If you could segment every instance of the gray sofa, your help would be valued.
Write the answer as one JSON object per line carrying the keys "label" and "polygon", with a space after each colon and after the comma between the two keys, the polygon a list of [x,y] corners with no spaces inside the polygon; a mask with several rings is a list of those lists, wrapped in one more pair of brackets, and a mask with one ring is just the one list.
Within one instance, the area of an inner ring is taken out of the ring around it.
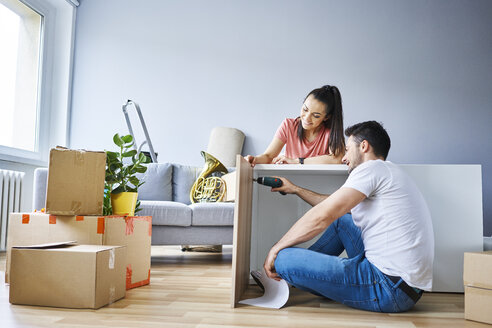
{"label": "gray sofa", "polygon": [[[141,176],[145,182],[139,189],[139,196],[142,210],[136,215],[152,216],[152,245],[229,245],[233,243],[233,227],[234,203],[202,203],[190,204],[189,193],[192,185],[203,168],[169,163],[149,163],[147,172]],[[37,168],[34,174],[33,208],[38,210],[45,207],[48,168]],[[235,170],[230,168],[229,172]]]}

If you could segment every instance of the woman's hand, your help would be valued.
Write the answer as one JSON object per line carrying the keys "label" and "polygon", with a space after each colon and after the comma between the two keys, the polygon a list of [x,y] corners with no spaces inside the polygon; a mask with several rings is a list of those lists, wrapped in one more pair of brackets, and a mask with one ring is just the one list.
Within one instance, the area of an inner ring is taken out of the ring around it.
{"label": "woman's hand", "polygon": [[251,164],[251,167],[254,167],[256,163],[256,157],[251,155],[248,155],[243,158]]}
{"label": "woman's hand", "polygon": [[284,155],[279,155],[272,160],[272,164],[298,164],[298,159],[294,159],[288,158]]}

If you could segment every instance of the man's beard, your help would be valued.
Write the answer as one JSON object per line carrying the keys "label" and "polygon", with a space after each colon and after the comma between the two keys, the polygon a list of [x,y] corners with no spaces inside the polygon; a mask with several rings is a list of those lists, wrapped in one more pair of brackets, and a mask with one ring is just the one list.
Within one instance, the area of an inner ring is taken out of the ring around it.
{"label": "man's beard", "polygon": [[348,174],[349,174],[362,163],[363,160],[362,155],[359,151],[355,159],[356,160],[349,162],[354,165],[353,166],[348,168]]}

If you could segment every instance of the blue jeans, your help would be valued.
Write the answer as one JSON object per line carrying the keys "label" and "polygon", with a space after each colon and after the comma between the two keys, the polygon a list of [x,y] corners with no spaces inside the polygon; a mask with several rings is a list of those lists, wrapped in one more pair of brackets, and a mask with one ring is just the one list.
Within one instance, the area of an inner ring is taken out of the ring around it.
{"label": "blue jeans", "polygon": [[[276,272],[285,280],[295,287],[310,292],[319,296],[323,296],[354,308],[377,312],[401,312],[406,311],[413,307],[415,303],[411,298],[398,287],[403,282],[402,278],[394,282],[366,259],[360,229],[355,225],[350,214],[346,214],[334,222],[328,227],[319,240],[308,249],[296,248],[287,248],[280,251],[275,261]],[[338,258],[344,249],[347,253],[348,258]]]}

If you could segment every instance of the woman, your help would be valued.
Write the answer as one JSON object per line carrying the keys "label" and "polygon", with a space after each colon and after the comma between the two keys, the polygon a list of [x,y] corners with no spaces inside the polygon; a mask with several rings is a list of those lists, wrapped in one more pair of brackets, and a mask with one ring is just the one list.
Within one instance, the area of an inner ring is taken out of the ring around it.
{"label": "woman", "polygon": [[[269,146],[263,154],[255,156],[248,155],[244,158],[249,161],[253,167],[256,164],[340,164],[345,152],[345,144],[343,132],[343,115],[340,92],[337,87],[326,85],[320,88],[312,90],[306,97],[302,106],[300,116],[294,119],[288,118],[282,122]],[[285,155],[279,155],[285,144]]]}

